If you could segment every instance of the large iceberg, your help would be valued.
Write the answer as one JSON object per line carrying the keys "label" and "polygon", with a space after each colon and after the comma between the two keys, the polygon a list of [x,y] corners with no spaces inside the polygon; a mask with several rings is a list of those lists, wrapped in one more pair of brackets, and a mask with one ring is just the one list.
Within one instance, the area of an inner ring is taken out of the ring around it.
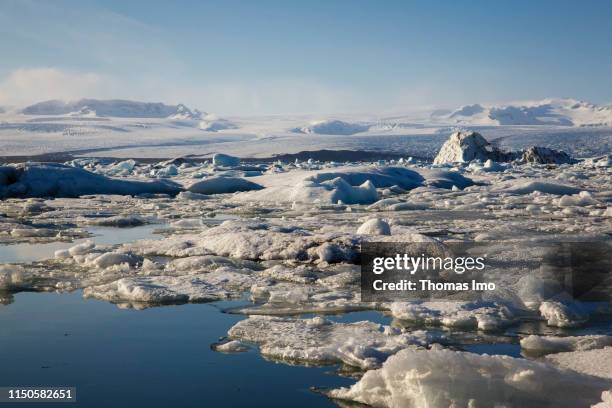
{"label": "large iceberg", "polygon": [[471,131],[459,131],[452,134],[442,147],[434,160],[434,164],[454,163],[458,162],[463,163],[469,162],[475,160],[485,161],[489,159],[496,161],[506,161],[507,155],[490,144],[481,134]]}
{"label": "large iceberg", "polygon": [[434,164],[457,163],[467,163],[473,161],[490,162],[504,162],[518,160],[524,163],[547,164],[558,164],[556,165],[575,162],[567,153],[549,148],[537,146],[532,146],[522,151],[510,152],[506,152],[494,146],[485,139],[481,134],[471,131],[459,131],[452,134],[442,147],[434,160]]}

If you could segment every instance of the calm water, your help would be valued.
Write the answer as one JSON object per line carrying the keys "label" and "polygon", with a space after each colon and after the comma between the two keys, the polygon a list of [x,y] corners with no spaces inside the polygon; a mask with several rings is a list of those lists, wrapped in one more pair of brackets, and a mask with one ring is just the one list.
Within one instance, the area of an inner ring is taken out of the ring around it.
{"label": "calm water", "polygon": [[[18,293],[13,304],[0,307],[0,386],[73,386],[77,388],[77,403],[72,405],[48,403],[43,406],[118,407],[144,406],[149,407],[241,407],[245,406],[270,407],[337,407],[332,401],[312,391],[308,387],[328,388],[351,385],[355,381],[334,374],[335,367],[301,367],[265,361],[254,348],[245,353],[225,354],[212,351],[210,347],[244,316],[223,313],[222,310],[238,306],[240,302],[221,302],[160,307],[138,311],[129,309],[123,310],[105,302],[82,298],[81,290],[67,294],[43,293]],[[76,243],[23,244],[0,247],[0,263],[27,262],[52,257],[55,250],[68,248]],[[475,353],[504,354],[520,357],[517,333],[544,331],[540,323],[530,323],[508,331],[503,342],[466,344],[461,348]],[[160,226],[146,225],[133,228],[92,228],[93,240],[100,244],[116,244],[139,239],[160,237],[152,232]],[[391,318],[375,311],[366,311],[326,317],[337,322],[373,321],[390,325]],[[611,332],[612,324],[608,321],[585,332]],[[20,403],[20,407],[41,405]],[[452,337],[461,338],[461,332]]]}
{"label": "calm water", "polygon": [[234,354],[223,354],[211,350],[210,346],[243,316],[220,313],[219,307],[229,307],[229,302],[161,307],[139,311],[119,309],[110,303],[83,299],[80,291],[69,294],[21,293],[16,295],[14,304],[0,307],[0,386],[77,386],[77,406],[90,407],[135,406],[158,407],[178,406],[183,407],[246,406],[286,407],[289,402],[292,407],[335,407],[335,403],[309,390],[309,386],[324,387],[347,386],[355,381],[332,374],[334,367],[305,368],[274,363],[262,359],[256,350]]}
{"label": "calm water", "polygon": [[67,249],[77,244],[85,241],[89,239],[99,244],[111,245],[128,242],[140,239],[152,239],[161,237],[152,233],[161,226],[149,224],[131,228],[97,227],[88,227],[87,230],[95,236],[85,239],[79,239],[72,242],[55,242],[40,244],[25,243],[9,245],[0,245],[0,264],[5,263],[24,263],[38,261],[45,259],[53,258],[56,250]]}
{"label": "calm water", "polygon": [[[80,291],[68,294],[40,293],[20,293],[15,295],[13,304],[0,307],[0,386],[76,386],[78,403],[69,406],[98,407],[144,406],[148,407],[287,406],[289,400],[294,407],[336,407],[330,400],[311,391],[309,387],[333,387],[349,385],[355,381],[333,375],[334,367],[294,367],[263,360],[255,348],[246,353],[226,354],[211,351],[210,345],[226,334],[228,329],[245,316],[222,313],[221,309],[236,306],[231,302],[221,302],[152,308],[140,311],[120,309],[110,303],[83,299]],[[77,240],[71,243],[27,244],[0,246],[0,263],[29,262],[53,257],[55,250],[68,248],[85,240]],[[94,235],[93,240],[99,244],[115,244],[159,237],[152,232],[160,225],[146,225],[132,228],[93,227],[87,229]],[[26,407],[31,404],[20,403],[18,407]]]}

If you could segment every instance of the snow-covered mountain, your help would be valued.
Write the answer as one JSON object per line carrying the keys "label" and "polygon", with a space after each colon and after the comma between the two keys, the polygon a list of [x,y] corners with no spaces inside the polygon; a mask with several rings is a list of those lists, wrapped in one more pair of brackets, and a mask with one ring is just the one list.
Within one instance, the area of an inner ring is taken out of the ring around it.
{"label": "snow-covered mountain", "polygon": [[66,102],[58,100],[52,100],[38,103],[29,106],[23,109],[22,113],[28,115],[66,115],[75,112],[79,112],[85,107],[90,111],[95,111],[97,116],[102,117],[141,118],[164,118],[177,113],[178,105],[166,105],[162,103],[153,103],[123,100],[111,100],[81,99],[81,100],[70,102]]}
{"label": "snow-covered mountain", "polygon": [[543,125],[570,126],[612,126],[612,106],[601,106],[573,99],[547,99],[540,101],[528,102],[520,104],[498,105],[500,106],[475,104],[463,106],[450,113],[436,112],[432,114],[431,119],[436,122],[446,122],[461,125]]}
{"label": "snow-covered mountain", "polygon": [[168,119],[181,121],[188,120],[202,120],[206,114],[196,109],[192,110],[183,104],[177,105],[174,113],[168,116]]}
{"label": "snow-covered mountain", "polygon": [[123,100],[108,100],[82,99],[74,102],[65,102],[57,100],[52,100],[38,103],[24,108],[21,112],[26,115],[59,116],[84,119],[98,117],[163,119],[173,125],[195,128],[206,131],[215,132],[227,129],[236,129],[238,126],[232,122],[214,115],[190,108],[183,104],[173,105],[168,105],[161,103],[153,103]]}
{"label": "snow-covered mountain", "polygon": [[68,113],[68,116],[80,118],[93,118],[97,117],[96,111],[92,109],[87,106],[83,106],[82,108],[77,111]]}

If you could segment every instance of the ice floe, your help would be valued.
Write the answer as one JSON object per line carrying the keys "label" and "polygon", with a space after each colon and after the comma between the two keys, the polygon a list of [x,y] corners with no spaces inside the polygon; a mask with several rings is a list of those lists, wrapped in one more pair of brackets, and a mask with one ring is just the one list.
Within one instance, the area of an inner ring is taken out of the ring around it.
{"label": "ice floe", "polygon": [[442,349],[424,350],[405,349],[390,357],[380,369],[368,371],[353,387],[333,390],[327,394],[333,398],[354,401],[377,407],[404,408],[411,407],[490,406],[512,406],[533,407],[548,406],[567,407],[588,406],[599,401],[602,392],[610,388],[612,382],[607,379],[599,378],[569,370],[559,369],[543,363],[504,356],[490,356]]}
{"label": "ice floe", "polygon": [[44,163],[36,164],[29,163],[0,167],[0,197],[76,197],[97,194],[111,194],[134,195],[148,193],[155,193],[176,194],[181,190],[180,186],[173,182],[160,180],[154,181],[143,181],[114,179],[91,173],[85,170],[64,165]]}
{"label": "ice floe", "polygon": [[188,191],[192,193],[209,195],[212,194],[221,194],[232,193],[242,191],[261,190],[263,187],[246,179],[234,177],[211,177],[195,183],[188,187]]}
{"label": "ice floe", "polygon": [[521,347],[526,353],[539,355],[575,351],[587,351],[587,350],[603,348],[607,346],[612,346],[612,336],[606,335],[565,336],[567,337],[546,336],[530,335],[520,340]]}
{"label": "ice floe", "polygon": [[301,319],[260,316],[252,316],[247,319],[239,322],[230,329],[227,335],[231,338],[258,344],[261,352],[266,357],[284,361],[321,364],[341,363],[363,369],[378,368],[386,358],[400,350],[411,345],[425,346],[437,341],[442,341],[443,337],[422,331],[416,331],[408,333],[399,333],[388,327],[383,327],[379,324],[367,321],[352,323],[335,323],[320,317],[309,319]]}
{"label": "ice floe", "polygon": [[588,350],[580,350],[568,352],[564,352],[553,354],[546,356],[547,361],[559,367],[570,369],[580,373],[608,379],[612,381],[612,347],[605,347]]}

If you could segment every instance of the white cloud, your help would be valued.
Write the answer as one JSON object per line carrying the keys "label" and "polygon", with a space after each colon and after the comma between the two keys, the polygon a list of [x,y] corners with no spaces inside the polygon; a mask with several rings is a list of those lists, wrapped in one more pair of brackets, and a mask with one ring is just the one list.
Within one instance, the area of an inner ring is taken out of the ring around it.
{"label": "white cloud", "polygon": [[254,114],[321,113],[344,111],[356,108],[359,101],[358,97],[350,92],[325,86],[313,80],[295,79],[283,79],[247,82],[223,80],[179,82],[175,79],[140,75],[136,78],[120,78],[94,73],[87,73],[63,70],[51,67],[16,69],[0,80],[0,105],[22,107],[29,104],[50,99],[58,99],[68,101],[86,97],[107,99],[115,98],[172,103],[184,103],[204,110],[225,114]]}
{"label": "white cloud", "polygon": [[265,114],[326,113],[353,108],[358,98],[350,92],[342,89],[330,87],[313,80],[305,79],[274,79],[276,80],[242,81],[217,81],[200,85],[197,89],[192,88],[186,89],[183,95],[192,103],[202,106],[202,108],[230,114],[246,114],[250,115]]}
{"label": "white cloud", "polygon": [[[0,78],[0,105],[19,107],[50,99],[69,101],[83,98],[126,99],[174,104],[181,103],[206,111],[226,115],[311,114],[360,113],[380,114],[395,111],[410,111],[434,104],[436,89],[430,84],[423,84],[419,87],[407,87],[397,86],[393,91],[381,87],[375,92],[367,93],[325,84],[309,78],[284,78],[252,81],[219,79],[211,80],[186,79],[169,76],[164,78],[140,73],[130,77],[119,77],[90,72],[69,71],[53,67],[18,68],[8,73],[4,79]],[[448,106],[455,106],[450,101],[446,100]]]}
{"label": "white cloud", "polygon": [[93,73],[76,73],[64,71],[54,68],[23,68],[12,71],[5,79],[0,82],[0,104],[20,106],[34,102],[52,99],[73,100],[85,96],[97,94],[104,88],[105,81],[100,75]]}

